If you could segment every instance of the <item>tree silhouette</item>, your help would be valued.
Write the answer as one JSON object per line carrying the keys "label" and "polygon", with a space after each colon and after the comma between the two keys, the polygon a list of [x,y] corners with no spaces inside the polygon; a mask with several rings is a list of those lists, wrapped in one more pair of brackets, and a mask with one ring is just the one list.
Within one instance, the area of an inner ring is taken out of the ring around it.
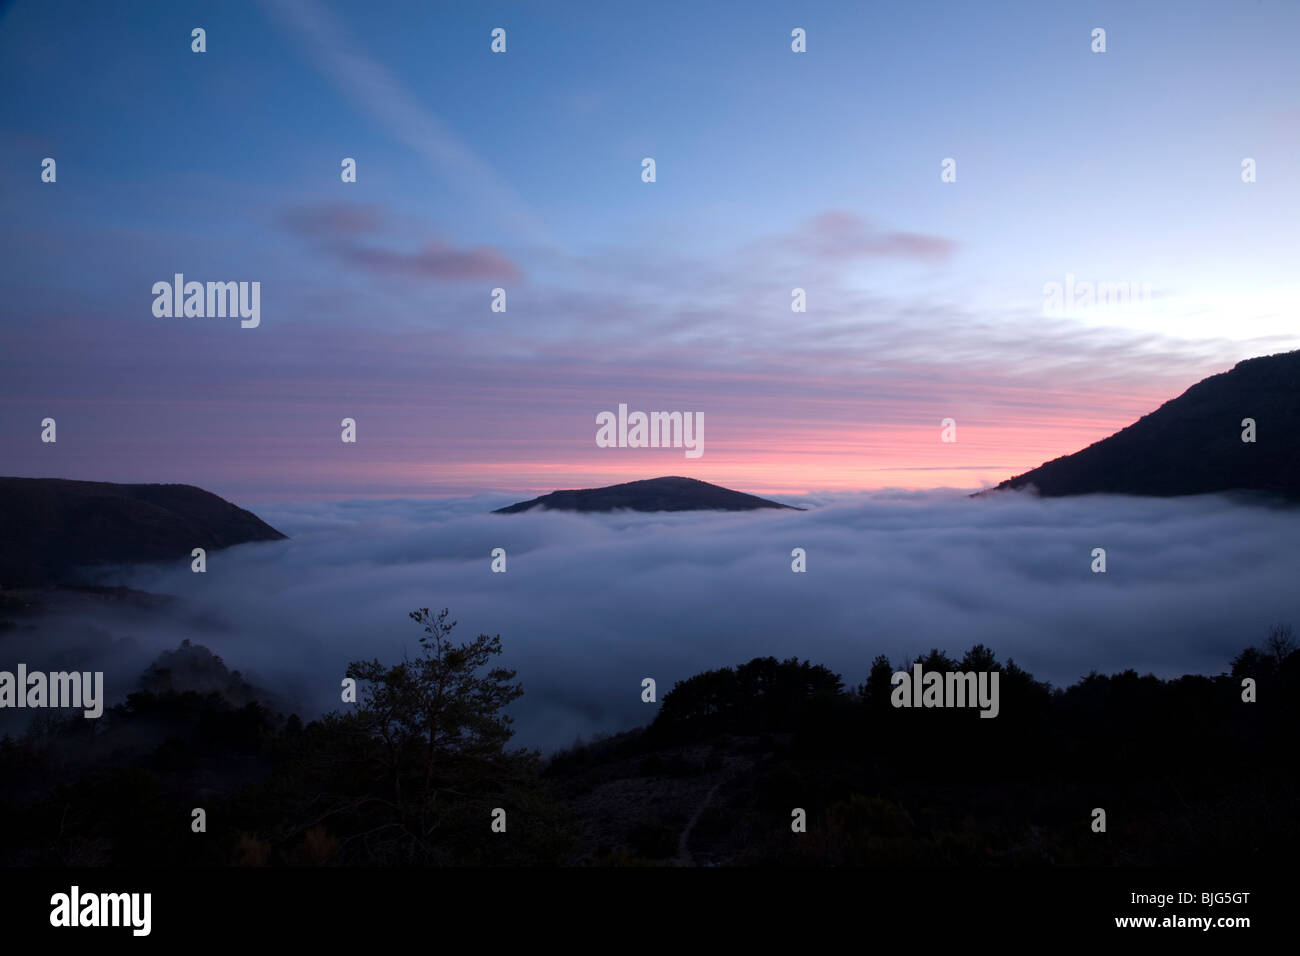
{"label": "tree silhouette", "polygon": [[367,733],[382,743],[387,771],[393,782],[395,794],[400,804],[403,784],[417,781],[421,795],[428,794],[440,769],[472,759],[499,757],[511,735],[511,718],[500,711],[523,693],[522,685],[513,683],[516,671],[498,667],[479,675],[479,670],[502,651],[500,637],[481,634],[469,643],[453,644],[449,637],[457,622],[448,620],[448,608],[433,616],[427,607],[410,613],[411,618],[424,626],[425,635],[420,639],[423,655],[388,667],[377,660],[352,662],[346,673],[364,684],[357,717]]}
{"label": "tree silhouette", "polygon": [[1274,665],[1280,668],[1285,660],[1297,649],[1291,624],[1277,624],[1272,627],[1264,645],[1264,652],[1273,658]]}
{"label": "tree silhouette", "polygon": [[[507,749],[513,723],[503,710],[523,693],[514,670],[493,666],[493,658],[502,653],[501,637],[481,634],[471,641],[458,643],[450,638],[456,625],[445,608],[436,614],[424,607],[408,615],[424,628],[419,654],[391,665],[375,660],[350,662],[346,674],[360,684],[357,703],[277,736],[273,744],[279,759],[263,798],[277,807],[277,824],[255,831],[266,836],[276,862],[328,862],[391,865],[481,865],[557,861],[570,840],[564,811],[550,784],[542,780],[539,754],[528,749]],[[498,808],[527,822],[507,838],[492,835],[488,827]]]}

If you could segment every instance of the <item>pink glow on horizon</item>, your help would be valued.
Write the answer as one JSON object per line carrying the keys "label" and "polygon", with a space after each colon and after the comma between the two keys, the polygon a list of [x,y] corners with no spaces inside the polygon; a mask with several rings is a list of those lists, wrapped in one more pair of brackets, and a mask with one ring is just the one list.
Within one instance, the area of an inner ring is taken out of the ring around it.
{"label": "pink glow on horizon", "polygon": [[342,469],[336,460],[304,463],[294,471],[299,486],[274,495],[254,493],[259,500],[366,497],[450,497],[496,491],[538,496],[559,489],[587,488],[670,475],[690,477],[750,493],[771,496],[798,496],[806,493],[937,488],[977,489],[990,486],[1108,436],[1133,420],[1127,416],[1112,424],[1091,419],[1027,422],[1022,425],[958,425],[957,443],[940,442],[940,424],[867,428],[829,427],[795,433],[789,449],[774,448],[778,440],[710,439],[706,428],[705,455],[689,460],[680,449],[599,449],[594,444],[564,460],[547,459],[556,452],[551,441],[522,450],[509,461],[481,458],[439,463],[388,456],[393,443]]}
{"label": "pink glow on horizon", "polygon": [[[173,482],[197,485],[238,503],[383,497],[448,497],[487,493],[532,496],[566,488],[584,488],[677,474],[764,496],[863,490],[987,487],[1106,438],[1230,361],[1134,368],[1094,365],[1105,374],[1017,366],[1003,370],[986,363],[881,368],[856,376],[806,368],[752,370],[604,364],[501,364],[494,369],[460,365],[432,377],[417,358],[436,368],[436,358],[405,351],[381,376],[348,374],[343,353],[322,336],[318,353],[292,354],[303,366],[244,368],[263,359],[260,352],[227,355],[216,345],[188,365],[163,367],[175,382],[140,376],[106,394],[89,369],[71,369],[61,398],[36,403],[20,399],[5,403],[10,421],[38,421],[47,413],[59,419],[59,444],[15,443],[12,474],[122,482]],[[595,415],[621,403],[632,409],[697,411],[705,414],[704,455],[687,459],[683,449],[597,448]],[[358,420],[358,444],[340,443],[339,422],[345,415]],[[941,442],[942,419],[956,419],[957,442]],[[219,369],[238,375],[257,386],[231,385],[214,377]]]}

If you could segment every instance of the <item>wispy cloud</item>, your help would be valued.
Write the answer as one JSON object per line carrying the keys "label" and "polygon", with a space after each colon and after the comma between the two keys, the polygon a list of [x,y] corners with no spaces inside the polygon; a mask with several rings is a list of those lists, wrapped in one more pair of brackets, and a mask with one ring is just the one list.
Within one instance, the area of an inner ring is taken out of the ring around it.
{"label": "wispy cloud", "polygon": [[332,202],[299,206],[283,211],[279,218],[282,225],[290,232],[300,236],[315,238],[367,234],[379,232],[385,227],[388,218],[386,209],[380,205],[338,202]]}
{"label": "wispy cloud", "polygon": [[556,244],[528,206],[467,143],[421,102],[384,64],[372,58],[348,36],[335,17],[314,0],[261,0],[275,18],[300,40],[323,72],[358,112],[386,128],[390,134],[423,157],[433,172],[479,200],[501,223],[528,241],[550,248]]}
{"label": "wispy cloud", "polygon": [[361,237],[386,233],[390,224],[388,212],[383,206],[332,202],[294,207],[283,212],[278,219],[287,232],[314,242],[316,248],[339,260],[376,275],[454,281],[485,279],[514,280],[523,278],[522,270],[506,254],[486,244],[462,249],[440,239],[429,240],[416,250],[410,252],[362,242]]}
{"label": "wispy cloud", "polygon": [[775,247],[809,258],[837,261],[870,258],[899,258],[927,262],[944,262],[952,256],[958,245],[955,241],[944,237],[907,231],[881,231],[857,213],[841,210],[829,210],[807,220],[796,230],[772,241]]}
{"label": "wispy cloud", "polygon": [[522,273],[512,261],[500,252],[485,245],[462,251],[439,241],[432,241],[416,252],[408,253],[353,244],[339,244],[333,250],[344,259],[377,274],[456,281],[478,279],[493,279],[510,280],[522,278]]}

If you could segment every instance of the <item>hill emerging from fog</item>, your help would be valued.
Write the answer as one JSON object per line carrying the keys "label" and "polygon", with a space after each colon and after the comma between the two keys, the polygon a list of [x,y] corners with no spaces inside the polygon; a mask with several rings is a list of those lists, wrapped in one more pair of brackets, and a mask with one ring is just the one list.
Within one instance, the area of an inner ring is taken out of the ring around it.
{"label": "hill emerging from fog", "polygon": [[[1046,497],[1100,493],[1151,496],[1173,496],[1235,491],[1265,492],[1300,500],[1300,350],[1241,361],[1229,371],[1206,378],[1121,431],[1078,452],[1051,461],[1001,483],[996,489],[1033,488]],[[1242,442],[1244,418],[1255,421],[1255,442]]]}
{"label": "hill emerging from fog", "polygon": [[286,537],[253,514],[195,486],[175,484],[124,484],[56,479],[0,478],[0,587],[34,587],[78,583],[79,569],[95,565],[187,560],[196,546],[209,551],[247,542],[278,540]]}
{"label": "hill emerging from fog", "polygon": [[623,510],[643,512],[671,512],[709,510],[722,511],[744,511],[764,509],[804,510],[694,479],[681,477],[661,477],[592,489],[562,490],[495,510],[496,514],[514,514],[536,509],[590,513]]}

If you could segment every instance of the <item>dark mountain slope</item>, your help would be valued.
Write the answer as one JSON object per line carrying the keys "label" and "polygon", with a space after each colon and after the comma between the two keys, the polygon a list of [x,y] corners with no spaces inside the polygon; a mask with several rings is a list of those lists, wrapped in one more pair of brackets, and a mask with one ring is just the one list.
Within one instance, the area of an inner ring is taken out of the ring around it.
{"label": "dark mountain slope", "polygon": [[194,547],[212,550],[247,542],[277,540],[286,537],[249,512],[197,487],[177,484],[124,484],[56,479],[0,478],[0,587],[24,587],[76,583],[78,568],[107,563],[128,563],[188,559]]}
{"label": "dark mountain slope", "polygon": [[661,477],[598,488],[560,491],[498,509],[494,513],[509,514],[527,511],[534,508],[580,512],[606,512],[624,510],[645,512],[710,510],[739,511],[763,509],[804,510],[694,479],[679,477]]}
{"label": "dark mountain slope", "polygon": [[[1076,453],[1052,461],[997,485],[998,489],[1033,487],[1044,496],[1104,493],[1157,496],[1172,496],[1242,490],[1273,493],[1300,500],[1300,350],[1241,361],[1229,372],[1211,376],[1123,430]],[[1256,421],[1256,442],[1242,442],[1242,421],[1248,417]]]}

